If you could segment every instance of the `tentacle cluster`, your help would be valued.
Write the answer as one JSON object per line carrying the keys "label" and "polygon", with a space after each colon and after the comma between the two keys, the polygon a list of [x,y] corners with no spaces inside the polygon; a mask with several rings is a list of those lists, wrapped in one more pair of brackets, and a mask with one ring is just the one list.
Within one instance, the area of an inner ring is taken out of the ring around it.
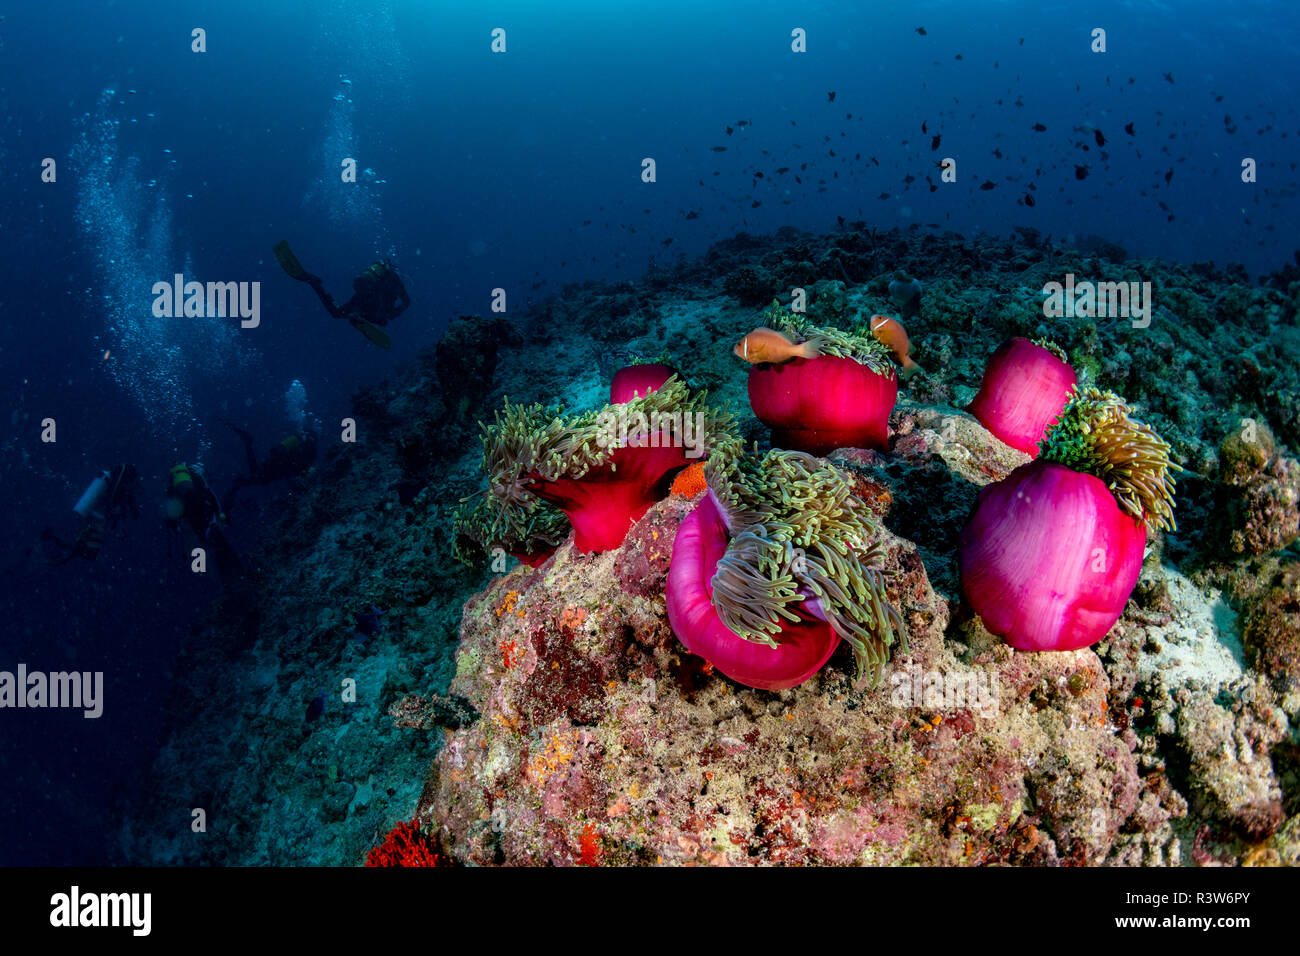
{"label": "tentacle cluster", "polygon": [[1147,425],[1130,417],[1133,408],[1115,393],[1090,387],[1075,392],[1044,440],[1039,457],[1097,477],[1106,483],[1122,509],[1143,521],[1152,529],[1166,528],[1176,530],[1173,512],[1175,480],[1171,472],[1183,469],[1169,459],[1170,446]]}
{"label": "tentacle cluster", "polygon": [[879,525],[870,509],[852,493],[851,485],[834,466],[801,452],[773,450],[762,457],[741,454],[738,442],[721,446],[704,468],[711,492],[733,536],[712,580],[714,606],[724,624],[742,638],[775,647],[783,620],[797,622],[796,606],[808,599],[816,600],[827,623],[853,648],[859,676],[875,683],[894,643],[907,644],[902,618],[888,600]]}
{"label": "tentacle cluster", "polygon": [[774,301],[763,316],[763,324],[780,331],[795,343],[812,342],[820,356],[847,357],[881,375],[896,375],[895,367],[891,361],[889,349],[875,338],[868,324],[863,324],[851,332],[832,327],[813,326],[803,315],[791,312],[780,305],[779,301]]}
{"label": "tentacle cluster", "polygon": [[[488,478],[488,488],[463,500],[455,524],[457,536],[477,541],[486,548],[498,544],[513,552],[539,541],[550,546],[562,542],[570,527],[564,515],[529,490],[532,482],[582,478],[590,470],[607,464],[617,471],[613,456],[619,446],[616,420],[632,423],[627,444],[636,448],[640,429],[667,416],[690,416],[706,455],[734,434],[731,416],[705,404],[706,393],[692,394],[675,374],[656,390],[644,396],[569,417],[562,407],[505,403],[491,424],[480,423],[483,450],[482,467]],[[456,555],[466,561],[463,548]]]}

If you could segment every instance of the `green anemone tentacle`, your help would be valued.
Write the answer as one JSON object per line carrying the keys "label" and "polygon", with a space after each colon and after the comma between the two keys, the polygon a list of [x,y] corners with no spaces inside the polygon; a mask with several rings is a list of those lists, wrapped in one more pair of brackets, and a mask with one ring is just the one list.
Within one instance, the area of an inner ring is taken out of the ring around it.
{"label": "green anemone tentacle", "polygon": [[895,643],[907,648],[904,622],[887,598],[880,525],[866,504],[854,495],[848,479],[833,465],[802,452],[774,450],[761,457],[742,453],[736,444],[722,446],[706,465],[706,479],[733,537],[712,578],[714,608],[725,625],[744,639],[774,647],[783,622],[798,620],[793,611],[805,598],[804,590],[819,601],[830,627],[853,648],[859,677],[876,683]]}
{"label": "green anemone tentacle", "polygon": [[1146,523],[1150,528],[1176,530],[1173,512],[1175,480],[1171,472],[1183,469],[1169,459],[1170,446],[1147,425],[1130,417],[1134,409],[1115,393],[1090,387],[1075,391],[1042,443],[1039,457],[1094,476],[1106,483],[1122,509]]}

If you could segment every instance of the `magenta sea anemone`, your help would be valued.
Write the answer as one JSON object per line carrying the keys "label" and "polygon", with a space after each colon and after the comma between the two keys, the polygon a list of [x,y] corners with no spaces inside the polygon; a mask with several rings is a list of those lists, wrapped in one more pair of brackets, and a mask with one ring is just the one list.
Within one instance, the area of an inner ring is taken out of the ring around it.
{"label": "magenta sea anemone", "polygon": [[1061,412],[1077,382],[1076,373],[1065,360],[1064,353],[1052,343],[1035,343],[1020,336],[1009,340],[996,350],[988,363],[979,392],[967,408],[986,429],[1008,445],[1031,455],[1037,455],[1044,433]]}
{"label": "magenta sea anemone", "polygon": [[718,671],[747,686],[768,690],[784,689],[804,682],[824,665],[839,643],[839,638],[826,622],[805,616],[781,622],[773,645],[744,639],[725,626],[714,607],[713,579],[730,542],[721,514],[707,493],[680,525],[676,537],[666,592],[668,617],[673,630],[691,652],[709,661]]}
{"label": "magenta sea anemone", "polygon": [[876,680],[894,642],[903,640],[901,619],[885,595],[878,526],[870,512],[835,468],[801,452],[772,451],[760,460],[717,455],[706,467],[710,490],[679,528],[673,549],[666,591],[669,622],[682,643],[725,675],[748,686],[771,690],[796,686],[823,667],[842,638],[853,648],[860,674]]}
{"label": "magenta sea anemone", "polygon": [[796,357],[780,363],[757,363],[749,370],[748,393],[754,415],[771,429],[773,445],[802,451],[822,456],[837,448],[856,447],[888,450],[888,420],[897,400],[898,378],[887,349],[872,334],[869,325],[853,333],[809,325],[799,316],[783,311],[776,302],[762,318],[773,328],[778,328],[795,344],[810,344],[817,357]]}
{"label": "magenta sea anemone", "polygon": [[1173,527],[1171,464],[1168,445],[1143,424],[1128,417],[1131,409],[1115,394],[1088,388],[1071,399],[1044,441],[1040,457],[981,490],[974,515],[961,536],[959,560],[963,594],[989,630],[1020,650],[1070,650],[1089,646],[1105,636],[1121,614],[1141,570],[1148,528]]}
{"label": "magenta sea anemone", "polygon": [[485,551],[497,546],[527,562],[541,562],[564,540],[571,526],[575,548],[582,553],[620,548],[629,530],[655,502],[667,496],[674,473],[706,455],[714,442],[730,434],[730,418],[703,404],[703,395],[694,395],[664,366],[636,366],[639,371],[617,378],[613,390],[618,401],[578,416],[565,416],[559,408],[505,404],[492,425],[483,426],[483,467],[489,482],[488,489],[464,501],[476,501],[472,509],[463,510],[456,523],[457,538],[468,543],[460,552],[472,563],[472,541]]}
{"label": "magenta sea anemone", "polygon": [[871,448],[882,451],[888,450],[888,420],[897,398],[897,375],[875,371],[850,358],[824,356],[812,359],[797,358],[785,364],[754,366],[749,373],[748,392],[754,415],[771,428],[773,445],[824,455],[839,447]]}
{"label": "magenta sea anemone", "polygon": [[659,388],[675,374],[675,369],[663,364],[650,363],[625,366],[616,372],[611,383],[610,396],[610,404],[622,404],[638,397],[643,398]]}

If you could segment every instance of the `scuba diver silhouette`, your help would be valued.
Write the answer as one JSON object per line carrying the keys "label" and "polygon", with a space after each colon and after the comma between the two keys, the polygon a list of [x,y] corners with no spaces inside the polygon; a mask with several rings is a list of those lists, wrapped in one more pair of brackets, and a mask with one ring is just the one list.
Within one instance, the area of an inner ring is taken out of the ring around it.
{"label": "scuba diver silhouette", "polygon": [[242,571],[239,559],[224,533],[225,515],[215,495],[206,482],[202,465],[182,462],[173,466],[169,472],[164,502],[168,540],[168,557],[174,557],[173,545],[180,543],[184,521],[212,554],[223,584],[228,587],[238,579]]}
{"label": "scuba diver silhouette", "polygon": [[290,248],[287,241],[280,241],[273,250],[282,269],[292,278],[309,284],[331,316],[346,319],[372,343],[387,350],[391,347],[389,335],[379,328],[398,316],[410,305],[410,298],[395,268],[387,261],[376,261],[353,280],[354,294],[341,307],[325,289],[320,278],[306,271]]}
{"label": "scuba diver silhouette", "polygon": [[79,532],[71,542],[59,538],[48,526],[42,531],[42,539],[54,545],[61,553],[51,561],[57,567],[77,558],[94,561],[100,552],[106,534],[115,528],[128,511],[136,519],[140,513],[134,490],[140,474],[132,464],[124,463],[103,472],[90,483],[72,509],[80,522]]}
{"label": "scuba diver silhouette", "polygon": [[222,510],[228,514],[238,492],[248,486],[265,485],[305,474],[311,467],[317,455],[318,435],[315,429],[309,425],[287,436],[271,448],[265,460],[259,462],[255,453],[251,434],[228,421],[221,420],[238,435],[244,446],[249,475],[235,478],[222,503]]}

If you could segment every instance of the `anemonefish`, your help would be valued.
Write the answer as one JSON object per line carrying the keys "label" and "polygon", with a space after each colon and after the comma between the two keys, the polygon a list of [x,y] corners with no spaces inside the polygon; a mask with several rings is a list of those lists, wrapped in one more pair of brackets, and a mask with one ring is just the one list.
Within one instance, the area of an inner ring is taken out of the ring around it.
{"label": "anemonefish", "polygon": [[797,358],[811,359],[820,356],[816,346],[810,342],[795,344],[781,333],[766,327],[760,327],[746,335],[733,349],[735,355],[750,363],[781,363]]}
{"label": "anemonefish", "polygon": [[892,317],[881,315],[872,315],[870,322],[871,331],[877,340],[890,349],[895,359],[901,367],[904,375],[908,376],[921,369],[909,356],[910,344],[906,331],[900,322]]}

